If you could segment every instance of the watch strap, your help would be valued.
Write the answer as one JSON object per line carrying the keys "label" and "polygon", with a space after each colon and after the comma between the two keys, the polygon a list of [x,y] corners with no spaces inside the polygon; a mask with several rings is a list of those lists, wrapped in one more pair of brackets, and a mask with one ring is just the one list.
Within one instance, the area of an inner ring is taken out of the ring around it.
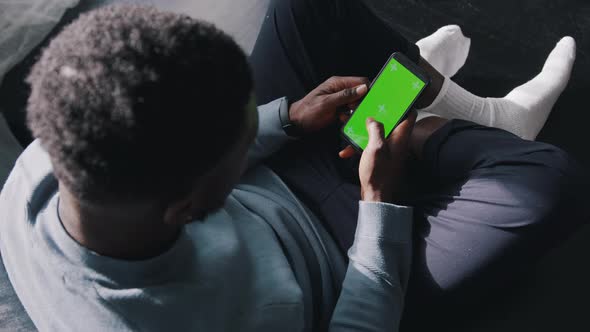
{"label": "watch strap", "polygon": [[281,106],[279,110],[279,115],[282,127],[284,131],[288,136],[293,137],[301,137],[301,131],[291,120],[289,114],[289,103],[285,101]]}

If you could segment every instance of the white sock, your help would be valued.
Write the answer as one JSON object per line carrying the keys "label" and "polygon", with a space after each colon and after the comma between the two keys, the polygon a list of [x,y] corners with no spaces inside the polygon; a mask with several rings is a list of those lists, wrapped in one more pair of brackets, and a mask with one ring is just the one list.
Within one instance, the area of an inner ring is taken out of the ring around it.
{"label": "white sock", "polygon": [[465,63],[469,53],[471,42],[470,38],[464,36],[460,27],[456,25],[448,25],[440,28],[431,35],[420,40],[416,44],[420,50],[420,55],[444,76],[452,77],[462,68]]}
{"label": "white sock", "polygon": [[447,77],[439,94],[432,104],[421,111],[433,113],[448,119],[458,118],[475,122],[487,126],[500,128],[513,133],[525,139],[534,140],[542,128],[554,104],[567,85],[576,55],[576,45],[574,39],[570,37],[564,37],[558,43],[547,59],[542,71],[534,78],[528,82],[516,88],[503,98],[482,98],[472,94],[455,83]]}
{"label": "white sock", "polygon": [[[420,50],[420,55],[444,76],[452,77],[462,68],[465,63],[469,53],[471,43],[470,39],[464,36],[460,27],[456,25],[448,25],[440,28],[432,34],[420,40],[416,44]],[[436,116],[434,114],[418,110],[417,122],[431,116]]]}

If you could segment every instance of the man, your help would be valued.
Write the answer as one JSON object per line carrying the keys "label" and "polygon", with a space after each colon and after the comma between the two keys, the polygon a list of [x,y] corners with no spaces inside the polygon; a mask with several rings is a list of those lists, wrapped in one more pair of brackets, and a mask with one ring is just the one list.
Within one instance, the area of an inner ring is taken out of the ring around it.
{"label": "man", "polygon": [[[361,201],[348,268],[334,238],[344,250],[348,236],[334,235],[351,227],[347,219],[338,231],[329,205],[341,192],[334,188],[338,173],[310,177],[309,170],[316,155],[335,148],[333,126],[338,108],[356,102],[366,91],[366,78],[332,78],[292,105],[280,98],[256,109],[249,69],[243,54],[231,39],[212,27],[189,18],[141,7],[109,7],[85,16],[63,31],[49,46],[30,76],[32,91],[28,112],[29,125],[38,139],[23,153],[2,192],[0,228],[2,254],[13,286],[36,326],[42,330],[327,330],[397,330],[410,268],[412,208],[394,204],[408,201],[400,192],[405,160],[410,151],[437,175],[436,192],[423,196],[424,206],[448,204],[428,216],[434,231],[439,231],[437,216],[466,216],[473,211],[441,199],[464,187],[457,199],[477,198],[498,221],[496,229],[522,222],[512,238],[488,231],[485,221],[479,224],[487,233],[467,232],[468,240],[478,241],[480,235],[491,235],[494,246],[475,248],[490,260],[464,259],[458,270],[479,266],[497,268],[496,263],[530,257],[527,250],[516,251],[513,259],[497,260],[500,253],[546,239],[547,231],[554,228],[555,213],[575,215],[579,204],[569,196],[577,173],[570,160],[558,149],[543,144],[523,141],[504,131],[432,117],[414,125],[415,114],[398,127],[390,139],[384,140],[381,126],[374,121],[367,123],[372,138],[359,163]],[[416,48],[390,30],[391,45],[381,45],[382,52],[403,51],[429,70],[435,82],[418,103],[424,107],[433,103],[445,81],[426,61],[418,59]],[[327,138],[311,149],[306,139],[275,156],[270,164],[274,172],[259,163],[291,140],[282,129],[285,112],[300,136]],[[525,204],[508,214],[492,199],[512,191],[514,204],[523,204],[523,195],[532,195],[547,207],[536,210]],[[255,52],[252,58],[256,76],[265,74],[255,61],[272,60],[307,64],[319,54],[291,53],[288,59]],[[311,69],[284,67],[302,74],[293,82],[287,75],[276,78],[274,89],[317,77]],[[359,4],[322,1],[314,13],[329,20],[328,7],[338,3],[352,12]],[[281,10],[305,8],[305,1],[279,2],[271,10],[277,19]],[[306,192],[301,176],[309,181],[325,179]],[[345,205],[356,196],[338,200],[342,209],[354,209],[358,204]],[[350,69],[353,75],[372,76],[359,67]],[[296,159],[280,160],[300,149],[305,151]],[[259,99],[264,86],[272,82],[257,79]],[[490,192],[470,192],[471,184]],[[382,26],[376,22],[364,25],[367,30]],[[259,46],[258,52],[283,50]],[[376,54],[370,70],[378,70]],[[428,275],[416,277],[419,284]],[[319,61],[313,67],[324,68]]]}

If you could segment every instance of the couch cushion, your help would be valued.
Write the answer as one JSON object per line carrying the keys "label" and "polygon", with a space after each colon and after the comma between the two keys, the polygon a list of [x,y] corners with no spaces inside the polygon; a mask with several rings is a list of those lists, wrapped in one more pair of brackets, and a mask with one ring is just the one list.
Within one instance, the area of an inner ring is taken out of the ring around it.
{"label": "couch cushion", "polygon": [[243,0],[239,1],[231,0],[202,0],[198,1],[190,0],[150,0],[156,7],[176,12],[184,13],[196,18],[203,19],[214,23],[220,28],[232,35],[248,54],[250,54],[261,26],[269,0]]}
{"label": "couch cushion", "polygon": [[251,53],[267,7],[270,0],[243,0],[239,1],[229,0],[202,0],[198,1],[190,0],[150,0],[146,1],[140,0],[88,0],[83,4],[78,7],[78,13],[80,8],[85,11],[94,8],[110,4],[121,3],[137,3],[150,4],[161,9],[186,14],[192,17],[201,19],[215,23],[219,27],[234,37],[247,53]]}

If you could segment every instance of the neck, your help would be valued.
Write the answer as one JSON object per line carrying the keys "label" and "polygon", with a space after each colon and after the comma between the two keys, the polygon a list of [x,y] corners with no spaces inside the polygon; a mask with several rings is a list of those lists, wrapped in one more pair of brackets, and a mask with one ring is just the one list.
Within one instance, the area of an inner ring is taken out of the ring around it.
{"label": "neck", "polygon": [[60,194],[59,213],[62,224],[69,236],[86,248],[102,255],[124,260],[141,260],[151,258],[163,253],[173,245],[179,234],[181,227],[167,224],[163,221],[163,209],[158,209],[155,204],[146,204],[102,206],[98,206],[83,204],[74,197],[64,188],[60,185]]}

